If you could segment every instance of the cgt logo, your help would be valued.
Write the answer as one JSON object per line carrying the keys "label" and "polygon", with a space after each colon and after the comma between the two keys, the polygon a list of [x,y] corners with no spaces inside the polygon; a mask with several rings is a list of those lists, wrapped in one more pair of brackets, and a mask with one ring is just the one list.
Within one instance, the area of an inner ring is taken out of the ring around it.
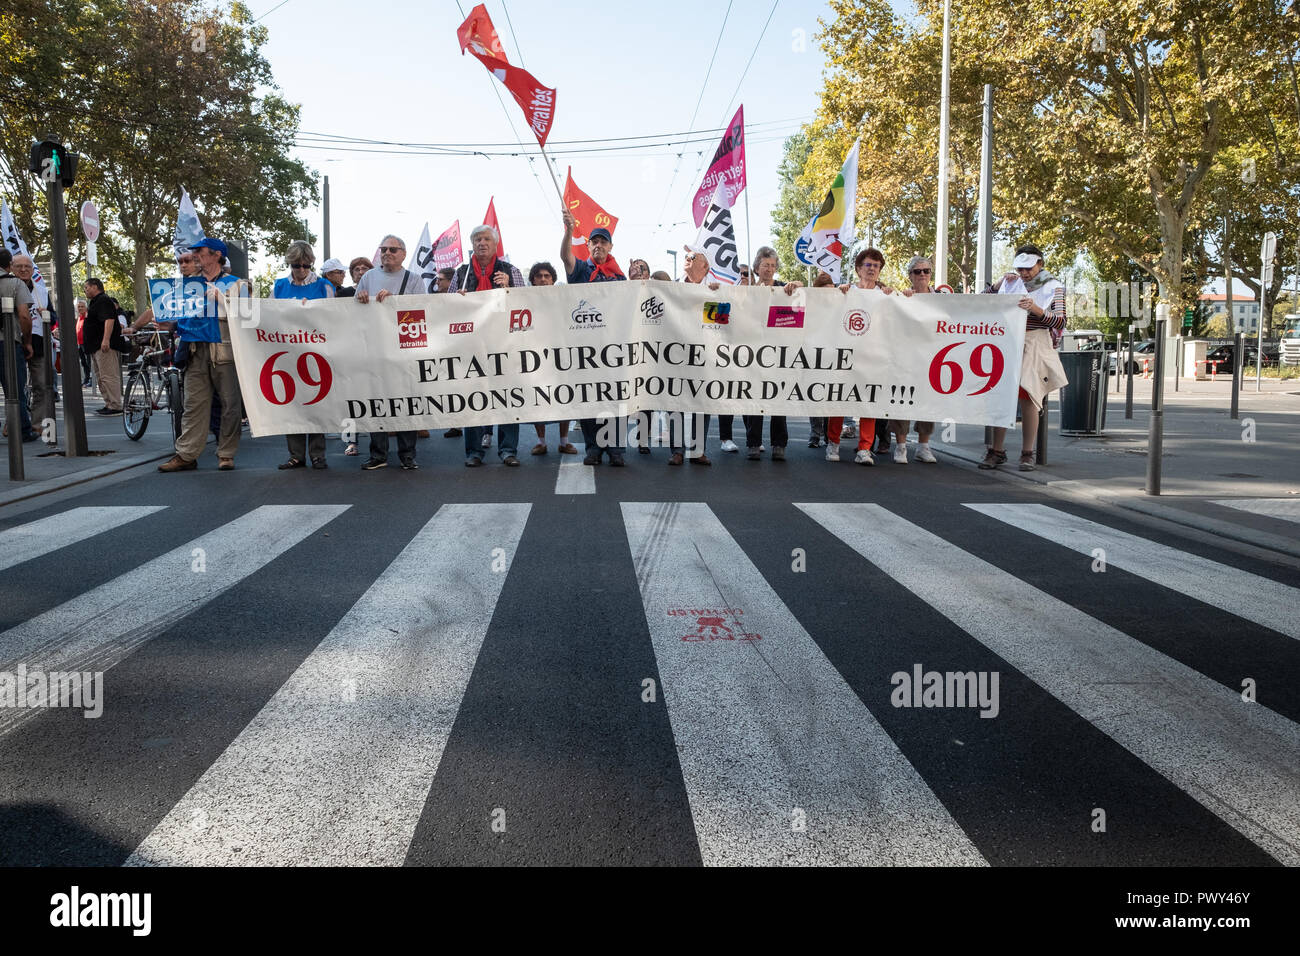
{"label": "cgt logo", "polygon": [[869,330],[871,318],[866,311],[859,309],[854,309],[845,314],[843,322],[844,328],[847,333],[854,336],[864,335]]}
{"label": "cgt logo", "polygon": [[804,325],[804,308],[779,305],[770,307],[767,323],[767,328],[793,328],[802,329]]}
{"label": "cgt logo", "polygon": [[665,304],[654,295],[641,302],[639,308],[643,318],[642,325],[660,325],[666,310]]}
{"label": "cgt logo", "polygon": [[576,329],[595,328],[604,328],[603,314],[583,299],[575,310],[571,313],[572,321],[570,328]]}
{"label": "cgt logo", "polygon": [[531,310],[525,309],[514,309],[510,310],[509,332],[524,332],[530,330],[532,326],[532,317]]}
{"label": "cgt logo", "polygon": [[397,318],[399,338],[399,346],[401,349],[427,347],[427,324],[424,311],[420,310],[413,311],[397,311]]}
{"label": "cgt logo", "polygon": [[731,308],[731,302],[705,302],[703,308],[703,325],[708,326],[724,326],[729,324],[729,320]]}
{"label": "cgt logo", "polygon": [[463,322],[461,323],[450,323],[448,329],[449,334],[473,333],[474,329],[474,322]]}

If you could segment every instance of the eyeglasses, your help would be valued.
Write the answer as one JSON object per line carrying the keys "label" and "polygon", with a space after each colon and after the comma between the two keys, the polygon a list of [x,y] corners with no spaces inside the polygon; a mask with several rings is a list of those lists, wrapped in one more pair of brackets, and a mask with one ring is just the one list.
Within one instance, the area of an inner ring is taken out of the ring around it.
{"label": "eyeglasses", "polygon": [[932,274],[932,269],[914,269],[910,271],[914,275],[928,275]]}
{"label": "eyeglasses", "polygon": [[313,265],[310,263],[294,263],[290,265],[290,269],[310,269]]}
{"label": "eyeglasses", "polygon": [[538,273],[536,277],[537,280],[549,280],[553,283],[555,280],[555,276],[548,273]]}
{"label": "eyeglasses", "polygon": [[382,253],[390,253],[403,252],[405,251],[404,247],[397,247],[381,246],[378,250]]}
{"label": "eyeglasses", "polygon": [[863,262],[859,268],[865,269],[868,268],[879,269],[881,268],[881,264],[873,261],[868,260]]}

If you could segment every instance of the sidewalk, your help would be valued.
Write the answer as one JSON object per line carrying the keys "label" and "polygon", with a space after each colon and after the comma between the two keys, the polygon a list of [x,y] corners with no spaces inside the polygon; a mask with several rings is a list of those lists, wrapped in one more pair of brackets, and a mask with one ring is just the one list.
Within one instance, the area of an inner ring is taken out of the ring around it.
{"label": "sidewalk", "polygon": [[[996,471],[1009,479],[1036,482],[1058,492],[1101,499],[1109,504],[1300,557],[1300,522],[1237,510],[1213,502],[1225,499],[1284,499],[1300,503],[1300,380],[1264,380],[1258,393],[1251,378],[1239,392],[1239,419],[1229,419],[1231,379],[1198,382],[1182,380],[1174,393],[1171,379],[1166,382],[1160,497],[1145,494],[1152,381],[1134,380],[1133,419],[1125,419],[1124,381],[1117,395],[1111,382],[1104,430],[1096,437],[1065,437],[1059,433],[1059,404],[1050,401],[1047,463],[1030,472],[1017,471],[1020,432],[1007,434],[1008,461]],[[956,426],[956,442],[942,442],[942,426],[936,429],[935,451],[976,465],[985,455],[983,427]]]}
{"label": "sidewalk", "polygon": [[125,435],[122,416],[101,416],[95,413],[104,403],[92,388],[83,389],[83,403],[86,414],[87,445],[90,453],[87,457],[68,458],[64,455],[63,402],[55,403],[59,442],[53,447],[38,441],[23,444],[25,481],[9,481],[7,444],[0,448],[0,506],[68,487],[141,464],[166,459],[173,453],[170,414],[165,410],[154,413],[140,441],[132,441]]}

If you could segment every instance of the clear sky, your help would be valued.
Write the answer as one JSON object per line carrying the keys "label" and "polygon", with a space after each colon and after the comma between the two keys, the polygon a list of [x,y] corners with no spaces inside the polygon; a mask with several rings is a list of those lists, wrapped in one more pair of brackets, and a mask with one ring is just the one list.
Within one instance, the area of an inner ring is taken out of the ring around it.
{"label": "clear sky", "polygon": [[[778,195],[776,172],[784,139],[815,114],[825,60],[815,38],[828,6],[809,0],[779,0],[764,33],[771,0],[658,0],[648,3],[583,4],[488,0],[486,5],[511,60],[557,90],[556,118],[548,143],[562,176],[570,163],[578,185],[619,219],[613,253],[623,267],[633,256],[648,259],[652,269],[674,269],[667,251],[695,238],[689,205],[721,133],[689,146],[641,145],[621,151],[564,155],[567,150],[623,144],[570,143],[566,141],[669,134],[723,127],[741,102],[745,106],[751,246],[770,242],[769,215]],[[540,258],[557,263],[561,234],[559,197],[537,154],[536,142],[509,94],[472,56],[460,54],[454,30],[474,5],[462,0],[391,0],[376,6],[332,0],[248,0],[271,35],[264,50],[283,95],[302,106],[300,131],[408,143],[500,144],[524,156],[384,155],[300,147],[298,157],[331,181],[331,253],[336,257],[371,256],[384,233],[398,233],[412,249],[426,220],[434,236],[458,218],[466,241],[494,195],[506,252],[523,270]],[[741,255],[746,252],[743,194],[736,215]],[[318,238],[323,230],[320,208],[302,211]]]}

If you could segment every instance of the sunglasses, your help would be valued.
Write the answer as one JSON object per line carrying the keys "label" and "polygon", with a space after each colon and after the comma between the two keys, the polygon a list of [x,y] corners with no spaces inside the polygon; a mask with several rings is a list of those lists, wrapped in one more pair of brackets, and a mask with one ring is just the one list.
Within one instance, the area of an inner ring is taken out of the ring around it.
{"label": "sunglasses", "polygon": [[913,275],[930,275],[933,271],[930,269],[913,269],[911,271]]}
{"label": "sunglasses", "polygon": [[404,247],[397,247],[381,246],[378,250],[382,253],[390,253],[403,252],[405,251]]}
{"label": "sunglasses", "polygon": [[305,264],[301,263],[295,263],[290,266],[291,269],[310,269],[313,265],[309,263]]}

